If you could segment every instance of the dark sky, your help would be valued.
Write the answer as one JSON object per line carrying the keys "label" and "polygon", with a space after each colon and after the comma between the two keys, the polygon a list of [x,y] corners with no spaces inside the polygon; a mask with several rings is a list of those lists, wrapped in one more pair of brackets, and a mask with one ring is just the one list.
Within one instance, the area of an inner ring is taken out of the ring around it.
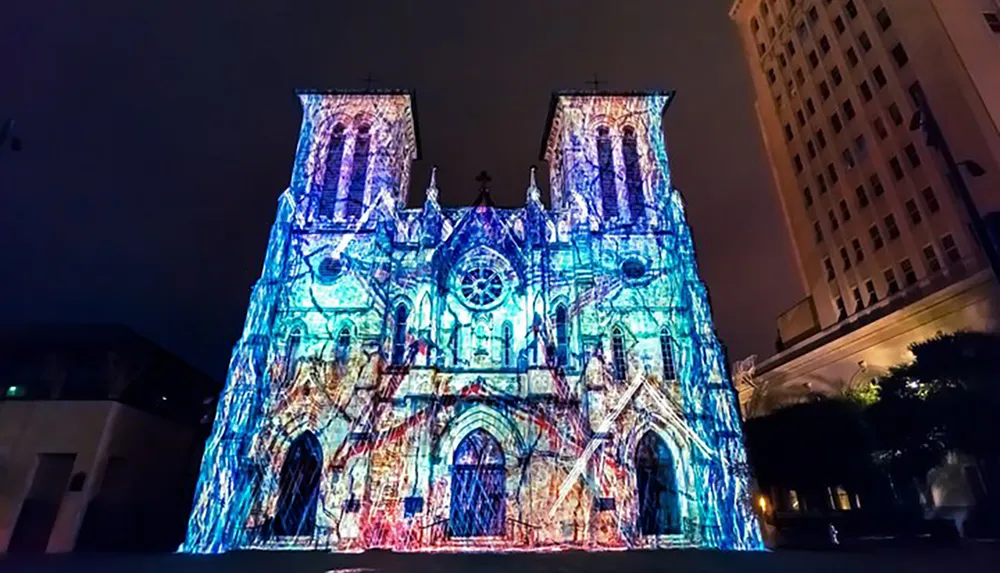
{"label": "dark sky", "polygon": [[664,122],[675,184],[684,192],[704,278],[711,291],[718,328],[733,357],[772,353],[776,314],[802,296],[754,118],[746,67],[727,11],[732,0],[506,0],[499,2],[456,0],[167,0],[68,2],[61,0],[5,1],[0,26],[0,118],[16,116],[25,150],[0,154],[0,321],[7,323],[70,321],[119,322],[130,325],[220,379],[240,332],[251,286],[258,276],[278,195],[287,185],[301,113],[292,89],[303,87],[360,88],[369,71],[385,88],[411,88],[417,91],[423,158],[417,165],[409,204],[421,204],[429,165],[440,165],[441,202],[457,206],[474,200],[478,170],[490,170],[497,203],[514,206],[523,200],[527,169],[536,159],[551,90],[582,89],[596,71],[615,90],[670,88],[679,93]]}

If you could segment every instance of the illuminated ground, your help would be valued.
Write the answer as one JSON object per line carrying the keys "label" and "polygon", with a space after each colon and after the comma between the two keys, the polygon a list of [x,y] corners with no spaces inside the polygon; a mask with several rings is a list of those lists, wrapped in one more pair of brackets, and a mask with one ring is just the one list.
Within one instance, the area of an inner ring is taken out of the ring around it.
{"label": "illuminated ground", "polygon": [[496,573],[510,571],[520,573],[650,572],[655,571],[694,573],[724,572],[729,573],[762,572],[856,573],[897,571],[916,572],[960,571],[964,573],[993,572],[1000,561],[1000,545],[972,544],[959,548],[883,549],[864,552],[814,552],[724,553],[704,551],[623,552],[598,554],[575,552],[503,555],[487,554],[432,554],[404,555],[378,552],[354,555],[287,553],[247,553],[222,556],[62,556],[39,559],[0,561],[0,571],[23,572],[180,573],[224,572],[241,573],[322,573],[339,570],[343,573]]}

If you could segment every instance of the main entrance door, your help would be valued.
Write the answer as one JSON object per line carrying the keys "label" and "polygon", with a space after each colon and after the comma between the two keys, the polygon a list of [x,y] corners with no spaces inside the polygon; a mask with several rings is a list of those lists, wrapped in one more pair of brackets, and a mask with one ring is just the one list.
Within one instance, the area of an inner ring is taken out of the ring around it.
{"label": "main entrance door", "polygon": [[322,451],[318,439],[310,432],[305,432],[292,442],[282,468],[279,480],[279,495],[273,529],[275,535],[293,535],[297,536],[312,535],[315,527],[316,514],[319,492],[319,481],[322,463]]}
{"label": "main entrance door", "polygon": [[450,534],[454,537],[498,536],[504,534],[506,472],[503,452],[495,437],[483,430],[475,430],[463,439],[454,453],[451,482]]}
{"label": "main entrance door", "polygon": [[636,452],[636,465],[639,508],[637,525],[642,535],[656,535],[681,533],[680,520],[674,461],[670,451],[662,439],[651,431],[645,434],[638,444]]}

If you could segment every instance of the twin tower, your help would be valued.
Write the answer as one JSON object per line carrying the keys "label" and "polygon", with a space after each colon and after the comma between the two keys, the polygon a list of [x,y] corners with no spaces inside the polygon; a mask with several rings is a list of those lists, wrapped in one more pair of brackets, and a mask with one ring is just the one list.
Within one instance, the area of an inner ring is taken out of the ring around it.
{"label": "twin tower", "polygon": [[760,535],[752,513],[739,417],[678,192],[671,187],[661,119],[673,93],[559,93],[553,97],[541,156],[549,165],[551,207],[543,206],[533,173],[521,208],[498,208],[485,190],[471,207],[441,207],[434,177],[421,208],[405,209],[412,162],[420,157],[414,103],[410,93],[303,92],[304,117],[290,187],[281,197],[260,280],[253,290],[243,334],[237,343],[204,460],[184,551],[213,552],[252,548],[518,551],[567,547],[594,549],[675,547],[760,548]]}

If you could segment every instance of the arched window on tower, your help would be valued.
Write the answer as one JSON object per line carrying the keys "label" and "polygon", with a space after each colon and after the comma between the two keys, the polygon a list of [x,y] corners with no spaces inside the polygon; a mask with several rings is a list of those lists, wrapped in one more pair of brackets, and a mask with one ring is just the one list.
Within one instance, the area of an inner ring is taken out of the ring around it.
{"label": "arched window on tower", "polygon": [[335,215],[338,197],[341,168],[343,156],[345,139],[345,126],[338,122],[333,128],[327,150],[324,166],[324,174],[318,210],[318,216],[323,219],[332,219]]}
{"label": "arched window on tower", "polygon": [[597,136],[598,165],[603,217],[607,219],[612,219],[618,216],[618,206],[612,143],[608,127],[598,127]]}
{"label": "arched window on tower", "polygon": [[396,365],[402,365],[405,359],[406,351],[406,347],[408,311],[405,305],[399,304],[396,309],[393,336],[393,340],[391,360],[391,364]]}
{"label": "arched window on tower", "polygon": [[355,140],[352,164],[352,169],[346,211],[348,218],[353,218],[360,215],[364,201],[364,195],[367,178],[370,150],[370,126],[365,123],[358,127]]}
{"label": "arched window on tower", "polygon": [[628,126],[623,129],[623,141],[622,145],[629,210],[631,219],[635,221],[641,218],[644,214],[645,209],[643,193],[642,177],[639,160],[636,135],[634,128]]}
{"label": "arched window on tower", "polygon": [[676,380],[676,370],[674,356],[674,346],[672,337],[666,327],[662,327],[660,334],[660,341],[664,382],[669,381]]}
{"label": "arched window on tower", "polygon": [[341,330],[338,335],[335,356],[338,363],[343,364],[347,362],[350,353],[351,339],[351,333],[349,328],[345,326]]}
{"label": "arched window on tower", "polygon": [[568,329],[568,321],[566,307],[561,304],[556,307],[555,316],[556,344],[556,363],[560,366],[566,366],[568,363],[568,346],[569,342]]}
{"label": "arched window on tower", "polygon": [[502,366],[507,367],[511,367],[513,364],[513,333],[511,323],[508,321],[503,323],[501,330],[501,358]]}
{"label": "arched window on tower", "polygon": [[296,329],[290,333],[286,342],[285,351],[286,383],[291,383],[294,379],[297,369],[299,348],[301,344],[301,340],[302,336],[300,330]]}
{"label": "arched window on tower", "polygon": [[614,375],[617,380],[622,381],[626,380],[627,370],[624,345],[624,337],[621,328],[616,326],[612,332],[612,355]]}

